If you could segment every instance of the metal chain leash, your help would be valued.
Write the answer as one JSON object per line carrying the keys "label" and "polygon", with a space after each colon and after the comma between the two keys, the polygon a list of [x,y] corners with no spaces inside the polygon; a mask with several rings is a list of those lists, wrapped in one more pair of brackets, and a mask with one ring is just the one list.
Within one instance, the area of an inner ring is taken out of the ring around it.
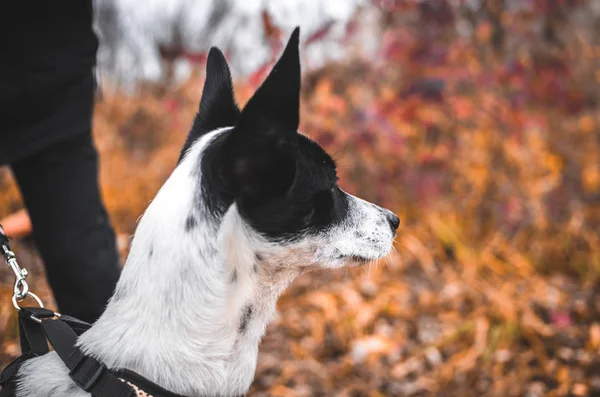
{"label": "metal chain leash", "polygon": [[38,296],[29,290],[29,286],[26,280],[28,273],[26,269],[20,267],[13,251],[11,251],[8,238],[5,233],[1,225],[0,226],[0,251],[4,257],[6,263],[11,269],[15,275],[16,279],[13,291],[12,302],[14,306],[17,310],[21,310],[19,303],[21,302],[29,296],[35,300],[39,306],[43,308],[44,306],[42,302]]}

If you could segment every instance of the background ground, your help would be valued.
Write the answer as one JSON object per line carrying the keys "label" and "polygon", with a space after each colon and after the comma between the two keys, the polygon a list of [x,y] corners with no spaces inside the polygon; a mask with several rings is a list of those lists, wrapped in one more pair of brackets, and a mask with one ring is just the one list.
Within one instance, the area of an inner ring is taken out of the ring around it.
{"label": "background ground", "polygon": [[[600,396],[600,102],[600,39],[595,27],[600,26],[597,1],[491,1],[465,3],[439,0],[427,2],[378,2],[384,9],[380,55],[372,60],[350,59],[304,75],[301,131],[321,142],[338,159],[343,189],[397,211],[402,221],[395,253],[389,261],[361,269],[315,272],[298,279],[279,302],[280,317],[271,325],[261,347],[257,375],[249,396]],[[124,257],[138,217],[171,171],[198,104],[203,77],[201,72],[180,88],[146,87],[137,99],[106,93],[98,102],[95,118],[95,133],[102,156],[102,181],[104,193]],[[16,342],[15,315],[9,300],[12,279],[6,268],[0,272],[0,333],[0,365],[19,354]],[[22,264],[29,268],[34,290],[51,301],[31,241],[18,241],[14,244]],[[0,216],[22,207],[8,171],[0,173]],[[243,103],[259,80],[237,81],[238,100]]]}

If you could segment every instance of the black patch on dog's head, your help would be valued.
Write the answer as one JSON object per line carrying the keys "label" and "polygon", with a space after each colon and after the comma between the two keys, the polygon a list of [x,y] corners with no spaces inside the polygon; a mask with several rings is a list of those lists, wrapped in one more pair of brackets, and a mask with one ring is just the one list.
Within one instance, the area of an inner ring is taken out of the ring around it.
{"label": "black patch on dog's head", "polygon": [[232,192],[239,206],[252,205],[284,194],[292,184],[297,170],[294,157],[299,121],[300,70],[298,45],[299,41],[299,30],[295,29],[282,55],[269,75],[248,102],[240,114],[238,121],[224,145],[222,154],[232,160],[227,165],[227,176],[232,179]]}
{"label": "black patch on dog's head", "polygon": [[[316,233],[342,220],[347,214],[347,196],[338,188],[335,163],[332,159],[317,143],[298,133],[300,102],[300,86],[299,29],[295,29],[282,55],[271,72],[238,116],[231,107],[232,99],[227,107],[228,120],[236,119],[233,128],[218,135],[203,152],[201,163],[202,185],[202,198],[211,213],[220,216],[235,202],[240,213],[255,230],[273,240],[294,240],[308,233]],[[224,86],[224,92],[230,92],[230,79]],[[208,124],[215,129],[224,122]],[[221,66],[218,70],[229,70]]]}

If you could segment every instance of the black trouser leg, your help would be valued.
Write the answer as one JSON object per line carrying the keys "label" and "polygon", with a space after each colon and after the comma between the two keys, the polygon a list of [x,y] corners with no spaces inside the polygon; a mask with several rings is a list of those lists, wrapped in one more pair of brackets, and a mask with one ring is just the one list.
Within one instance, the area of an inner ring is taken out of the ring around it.
{"label": "black trouser leg", "polygon": [[89,322],[95,321],[103,311],[119,277],[120,269],[114,234],[100,196],[98,180],[98,156],[89,130],[74,137],[49,147],[42,152],[11,165],[31,218],[34,238],[46,267],[48,280],[61,312]]}

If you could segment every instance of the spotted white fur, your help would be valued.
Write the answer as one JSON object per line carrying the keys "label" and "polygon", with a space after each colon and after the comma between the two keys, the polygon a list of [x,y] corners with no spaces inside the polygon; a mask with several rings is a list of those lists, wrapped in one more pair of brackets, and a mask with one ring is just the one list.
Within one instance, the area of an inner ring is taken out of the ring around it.
{"label": "spotted white fur", "polygon": [[[221,218],[209,215],[197,192],[203,182],[198,165],[204,149],[227,127],[205,135],[194,144],[149,206],[139,223],[122,276],[104,314],[78,341],[82,349],[105,363],[108,367],[130,369],[173,392],[189,396],[232,396],[246,393],[253,380],[260,340],[275,311],[277,299],[293,279],[307,268],[318,266],[334,268],[352,264],[355,256],[377,259],[389,253],[394,235],[386,220],[386,210],[348,194],[349,208],[347,219],[319,235],[312,235],[294,242],[274,244],[261,237],[243,220],[234,203]],[[73,384],[64,365],[53,352],[42,357],[29,360],[19,371],[18,397],[78,397],[89,396]]]}

